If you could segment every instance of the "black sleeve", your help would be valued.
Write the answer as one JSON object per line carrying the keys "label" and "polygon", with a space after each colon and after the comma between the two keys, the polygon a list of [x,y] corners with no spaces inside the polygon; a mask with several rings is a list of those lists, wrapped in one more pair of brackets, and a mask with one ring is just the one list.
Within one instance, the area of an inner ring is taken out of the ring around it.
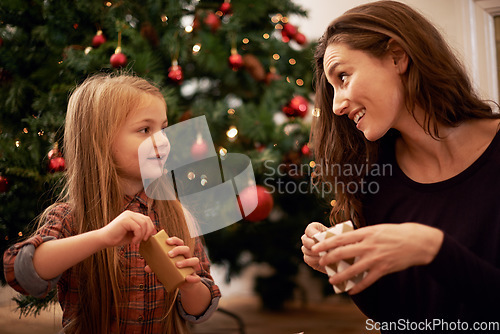
{"label": "black sleeve", "polygon": [[452,237],[445,233],[442,246],[436,257],[427,267],[433,277],[440,283],[443,288],[448,289],[453,293],[462,295],[464,299],[470,302],[477,303],[478,307],[482,305],[497,305],[498,300],[500,300],[500,269],[491,263],[486,261],[478,256],[458,242]]}

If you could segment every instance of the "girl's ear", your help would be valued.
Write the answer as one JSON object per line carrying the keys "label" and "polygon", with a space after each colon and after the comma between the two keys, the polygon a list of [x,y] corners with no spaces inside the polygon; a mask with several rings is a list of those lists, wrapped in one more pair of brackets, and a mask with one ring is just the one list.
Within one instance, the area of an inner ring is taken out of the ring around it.
{"label": "girl's ear", "polygon": [[391,39],[388,43],[388,52],[393,61],[395,66],[396,66],[398,71],[400,74],[404,74],[407,70],[408,64],[408,55],[398,42],[393,39]]}

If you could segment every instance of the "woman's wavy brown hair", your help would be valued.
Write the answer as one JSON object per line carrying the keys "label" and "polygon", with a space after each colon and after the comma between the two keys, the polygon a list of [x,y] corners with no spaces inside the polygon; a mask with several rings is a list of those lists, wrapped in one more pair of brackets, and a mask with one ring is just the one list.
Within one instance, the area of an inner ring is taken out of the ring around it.
{"label": "woman's wavy brown hair", "polygon": [[406,108],[415,117],[414,112],[416,105],[425,111],[424,121],[420,124],[425,131],[436,139],[440,138],[438,130],[439,125],[454,127],[467,120],[485,118],[500,118],[488,103],[481,100],[474,90],[464,68],[436,28],[419,13],[407,5],[394,1],[379,1],[358,6],[348,11],[333,21],[320,39],[315,52],[316,82],[316,94],[315,105],[320,111],[320,115],[314,119],[312,128],[311,137],[317,165],[319,180],[336,186],[336,201],[332,208],[330,215],[331,224],[352,218],[358,226],[364,225],[361,202],[363,194],[343,186],[351,184],[354,190],[362,182],[363,175],[347,175],[330,166],[372,166],[377,162],[379,142],[370,142],[364,137],[363,133],[356,129],[348,118],[335,115],[333,111],[334,88],[327,82],[323,65],[325,51],[330,44],[341,43],[354,50],[359,50],[378,58],[385,56],[389,49],[389,42],[396,42],[407,54],[409,61],[407,71],[401,77]]}
{"label": "woman's wavy brown hair", "polygon": [[[165,102],[160,90],[145,79],[129,74],[98,74],[87,79],[73,91],[69,100],[64,135],[64,150],[67,166],[65,188],[59,200],[70,205],[73,222],[73,234],[79,234],[101,228],[111,221],[123,211],[125,202],[116,165],[112,153],[112,144],[117,132],[131,112],[143,103],[146,97],[154,96]],[[97,252],[71,269],[79,280],[78,292],[80,298],[76,312],[70,322],[64,326],[64,333],[108,333],[119,331],[121,313],[127,301],[123,292],[124,284],[128,281],[123,270],[123,259],[117,247],[113,247]],[[159,217],[160,227],[165,229],[168,234],[180,237],[193,250],[194,241],[190,237],[186,224],[182,207],[178,201],[154,201],[153,205]],[[164,321],[165,333],[184,333],[187,328],[184,322],[180,320],[175,306]],[[165,314],[176,297],[174,293],[168,293],[166,297]],[[40,224],[44,223],[48,214],[57,203],[47,209],[40,219]]]}

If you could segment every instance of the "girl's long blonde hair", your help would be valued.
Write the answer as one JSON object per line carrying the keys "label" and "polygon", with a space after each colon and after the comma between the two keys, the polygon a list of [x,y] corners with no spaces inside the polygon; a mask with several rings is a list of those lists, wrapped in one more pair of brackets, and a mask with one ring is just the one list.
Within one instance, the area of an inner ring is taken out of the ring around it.
{"label": "girl's long blonde hair", "polygon": [[[112,155],[112,145],[115,135],[130,113],[142,103],[147,94],[164,99],[159,89],[146,80],[130,74],[98,74],[87,79],[75,89],[69,100],[66,118],[63,148],[67,164],[65,188],[59,200],[70,205],[73,222],[72,230],[76,235],[101,228],[118,216],[124,209],[124,194],[121,189],[116,165]],[[120,306],[127,302],[121,289],[125,280],[118,249],[114,247],[97,252],[73,268],[80,279],[78,290],[80,299],[77,314],[63,330],[67,333],[111,333],[114,320],[119,327],[120,319]],[[160,228],[164,228],[168,234],[178,236],[193,249],[194,240],[190,238],[181,205],[178,201],[157,201],[154,203],[160,222]],[[183,321],[179,321],[175,306],[165,320],[165,333],[183,333],[188,329]],[[165,310],[174,302],[175,295],[171,293],[166,297]],[[44,223],[47,214],[53,207],[49,207],[41,217],[40,224]]]}

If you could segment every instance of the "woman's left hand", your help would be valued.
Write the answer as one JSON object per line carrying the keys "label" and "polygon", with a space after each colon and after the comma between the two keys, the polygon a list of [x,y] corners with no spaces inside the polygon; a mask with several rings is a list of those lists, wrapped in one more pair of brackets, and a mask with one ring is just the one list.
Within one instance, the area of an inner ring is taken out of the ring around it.
{"label": "woman's left hand", "polygon": [[[192,267],[195,271],[201,261],[196,257],[192,257],[190,248],[184,244],[183,240],[177,237],[171,237],[166,240],[168,245],[175,246],[168,254],[171,258],[181,255],[186,259],[181,260],[176,263],[177,268],[181,268]],[[201,278],[195,273],[192,274],[185,277],[185,282],[179,286],[179,290],[185,290],[189,289],[196,283],[201,282]],[[151,273],[152,271],[148,264],[145,268],[145,272]]]}
{"label": "woman's left hand", "polygon": [[359,257],[358,261],[343,271],[330,277],[329,282],[334,285],[338,284],[366,271],[366,276],[350,290],[349,294],[359,293],[383,276],[395,272],[403,270],[411,266],[424,265],[429,264],[436,256],[441,246],[444,235],[442,231],[436,228],[416,223],[404,223],[400,224],[383,224],[370,226],[328,238],[312,247],[313,252],[327,251],[325,255],[321,257],[319,264],[323,266],[334,263],[344,259]]}

